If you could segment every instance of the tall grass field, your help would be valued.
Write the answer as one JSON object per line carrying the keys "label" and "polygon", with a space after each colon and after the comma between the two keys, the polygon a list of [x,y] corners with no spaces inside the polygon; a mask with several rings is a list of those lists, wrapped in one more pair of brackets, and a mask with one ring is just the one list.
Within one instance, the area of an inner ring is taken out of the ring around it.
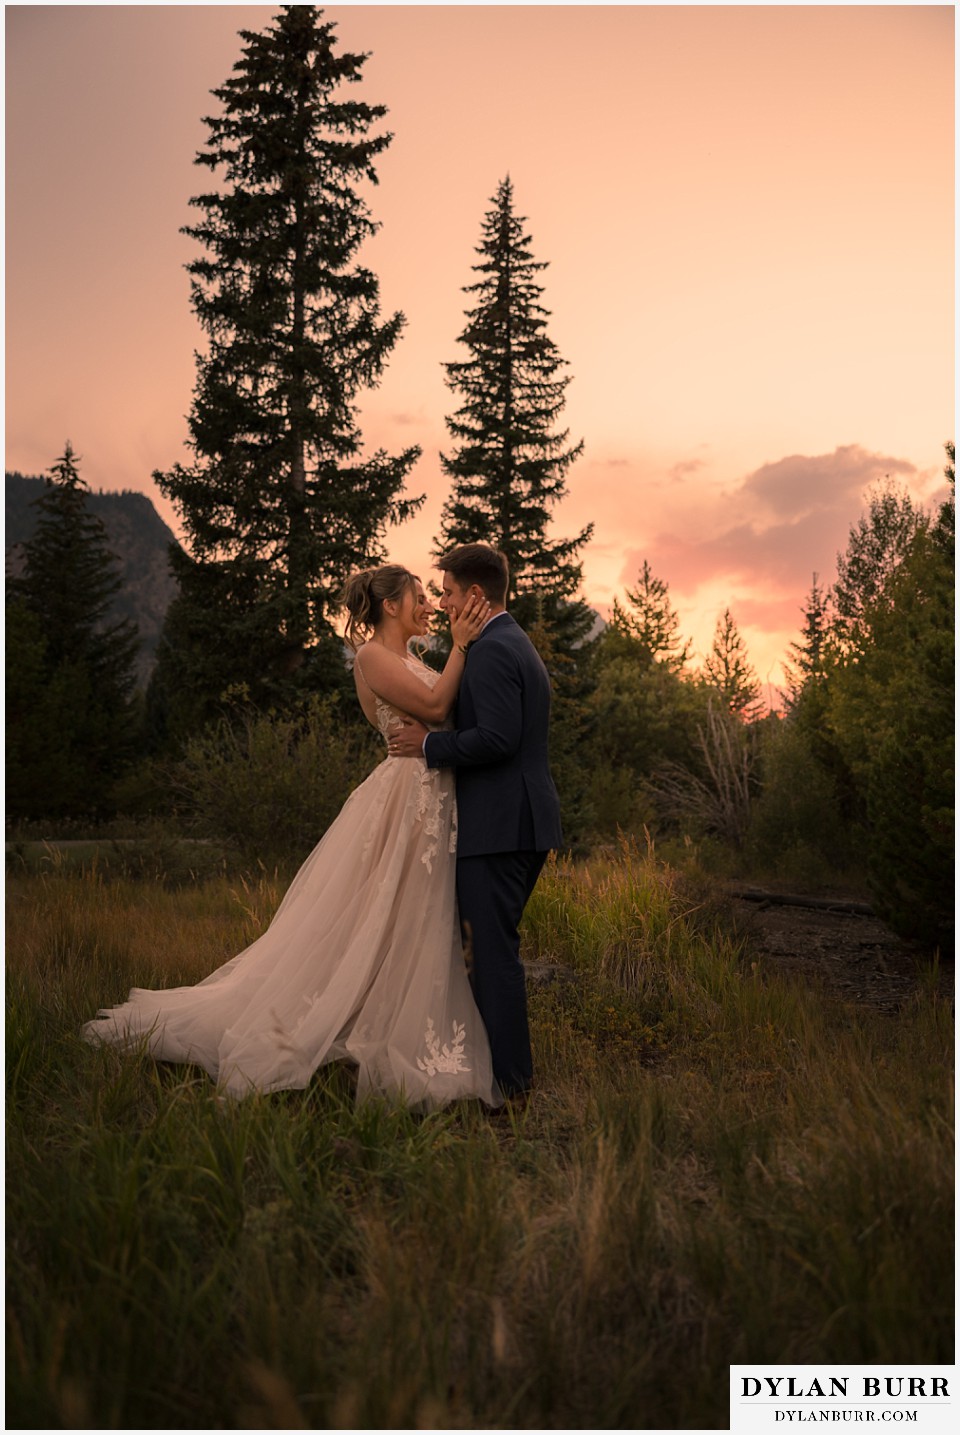
{"label": "tall grass field", "polygon": [[251,941],[268,922],[285,884],[214,876],[179,887],[87,868],[15,875],[8,880],[7,1423],[10,1427],[726,1428],[730,1363],[933,1363],[953,1360],[953,1021],[932,980],[920,979],[910,1004],[894,1016],[843,1004],[764,965],[653,856],[627,848],[604,860],[548,866],[524,919],[524,957],[556,972],[530,988],[537,1089],[525,1113],[494,1121],[470,1103],[423,1118],[377,1101],[355,1108],[349,1071],[326,1069],[308,1089],[222,1105],[205,1074],[82,1044],[79,1024],[133,987],[196,981]]}

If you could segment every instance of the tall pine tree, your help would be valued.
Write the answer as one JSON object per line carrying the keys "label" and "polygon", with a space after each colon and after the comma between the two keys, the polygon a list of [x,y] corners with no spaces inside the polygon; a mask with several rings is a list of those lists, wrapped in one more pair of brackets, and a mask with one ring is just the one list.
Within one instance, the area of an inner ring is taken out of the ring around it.
{"label": "tall pine tree", "polygon": [[19,578],[8,580],[7,641],[7,810],[11,815],[25,817],[102,813],[110,806],[110,786],[132,757],[136,738],[135,669],[139,640],[135,623],[110,617],[112,602],[121,585],[117,560],[109,547],[103,523],[86,508],[87,489],[69,441],[61,458],[51,467],[45,490],[35,502],[39,517],[34,534],[23,550],[24,566]]}
{"label": "tall pine tree", "polygon": [[575,598],[582,576],[576,556],[592,534],[592,524],[571,540],[550,540],[546,531],[553,509],[566,493],[565,474],[584,449],[582,441],[568,447],[569,430],[554,430],[565,402],[566,364],[545,328],[549,313],[540,302],[544,290],[536,278],[548,265],[534,260],[524,219],[515,213],[513,185],[508,177],[502,182],[483,222],[476,281],[463,290],[476,298],[459,341],[469,350],[469,358],[445,364],[448,385],[462,403],[446,423],[457,447],[440,461],[454,488],[442,511],[442,526],[434,550],[438,556],[456,544],[480,541],[492,544],[506,554],[511,573],[508,607],[527,629],[546,622],[564,650],[582,638],[594,619],[585,604]]}
{"label": "tall pine tree", "polygon": [[404,520],[423,501],[400,496],[420,449],[363,458],[355,400],[362,389],[376,384],[405,321],[401,312],[380,322],[378,278],[357,261],[358,251],[377,228],[357,185],[377,182],[374,162],[392,140],[390,133],[369,134],[386,107],[342,97],[340,87],[359,81],[366,55],[337,52],[333,26],[315,6],[290,4],[263,33],[240,31],[244,49],[231,78],[213,92],[222,110],[204,121],[210,134],[195,162],[222,174],[222,187],[190,201],[204,216],[184,232],[204,245],[207,254],[191,263],[193,307],[209,341],[199,358],[189,426],[194,462],[154,476],[181,516],[189,550],[172,554],[181,589],[159,658],[159,676],[185,727],[215,711],[224,686],[241,683],[259,705],[283,702],[301,689],[331,687],[339,680],[339,649],[329,622],[348,571],[382,560],[384,527]]}

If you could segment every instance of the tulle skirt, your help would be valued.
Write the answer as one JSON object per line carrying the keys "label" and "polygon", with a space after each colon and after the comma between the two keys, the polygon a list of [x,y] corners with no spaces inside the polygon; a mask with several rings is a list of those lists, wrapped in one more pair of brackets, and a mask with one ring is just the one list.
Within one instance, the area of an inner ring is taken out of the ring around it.
{"label": "tulle skirt", "polygon": [[345,1059],[357,1068],[357,1098],[379,1093],[427,1110],[469,1096],[497,1106],[502,1098],[493,1077],[489,1045],[468,981],[456,912],[455,879],[456,817],[453,775],[447,770],[429,770],[421,759],[386,758],[354,792],[295,877],[267,930],[250,946],[197,985],[163,990],[132,989],[125,1004],[103,1011],[83,1027],[84,1038],[130,1048],[143,1043],[159,1061],[199,1063],[231,1096],[305,1087],[322,1064]]}

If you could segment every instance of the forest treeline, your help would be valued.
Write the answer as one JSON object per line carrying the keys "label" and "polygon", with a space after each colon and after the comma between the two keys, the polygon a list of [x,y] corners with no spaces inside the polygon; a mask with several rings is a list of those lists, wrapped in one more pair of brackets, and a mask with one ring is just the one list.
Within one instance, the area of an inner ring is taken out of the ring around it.
{"label": "forest treeline", "polygon": [[[7,580],[7,817],[16,823],[94,822],[143,813],[231,845],[245,860],[290,864],[307,854],[352,787],[380,756],[357,710],[340,631],[339,593],[348,573],[386,560],[389,534],[424,502],[405,488],[420,449],[366,454],[358,416],[359,395],[379,382],[405,324],[404,314],[381,315],[378,280],[360,253],[377,226],[363,195],[392,136],[379,126],[387,109],[346,95],[367,57],[339,51],[334,27],[315,6],[287,5],[263,32],[241,31],[242,55],[221,87],[197,164],[210,172],[210,188],[193,198],[191,303],[205,335],[189,418],[189,460],[153,477],[178,514],[185,542],[170,549],[176,585],[147,691],[135,686],[136,629],[109,616],[118,569],[70,445],[51,467],[19,573]],[[829,583],[814,575],[790,657],[784,711],[768,713],[733,613],[720,615],[709,656],[695,668],[663,575],[644,562],[601,632],[581,593],[582,553],[592,529],[560,538],[550,530],[583,442],[561,427],[569,367],[549,335],[541,271],[509,177],[503,178],[482,221],[457,359],[444,364],[451,400],[442,470],[450,482],[433,556],[462,541],[490,541],[508,555],[511,610],[537,644],[552,674],[555,698],[552,756],[571,850],[586,850],[624,831],[695,849],[702,861],[803,880],[862,871],[879,909],[899,931],[942,945],[952,942],[954,448],[947,444],[950,499],[930,514],[890,483],[874,490]],[[440,625],[426,658],[442,662],[445,639]]]}

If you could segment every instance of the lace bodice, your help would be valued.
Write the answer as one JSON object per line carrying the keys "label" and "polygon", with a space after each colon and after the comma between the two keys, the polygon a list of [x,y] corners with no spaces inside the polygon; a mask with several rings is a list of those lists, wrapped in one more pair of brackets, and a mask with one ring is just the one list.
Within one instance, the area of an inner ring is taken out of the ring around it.
{"label": "lace bodice", "polygon": [[[408,766],[415,786],[414,803],[415,818],[425,837],[421,860],[430,873],[442,843],[449,854],[455,854],[457,838],[457,816],[453,775],[449,770],[430,769],[422,759],[415,763],[411,758],[387,758],[386,765],[399,763],[401,767]],[[386,743],[391,732],[403,722],[405,714],[379,696],[363,679],[375,701],[376,725]],[[412,655],[408,653],[402,660],[411,672],[432,689],[441,675]],[[440,724],[432,723],[424,724],[432,730],[452,727],[450,720]],[[389,794],[385,791],[383,797],[384,804]]]}
{"label": "lace bodice", "polygon": [[[396,708],[386,702],[374,691],[378,729],[386,742],[390,730],[401,724],[404,715]],[[432,688],[439,679],[440,674],[409,653],[403,660],[410,671]],[[433,730],[446,724],[424,724]]]}

